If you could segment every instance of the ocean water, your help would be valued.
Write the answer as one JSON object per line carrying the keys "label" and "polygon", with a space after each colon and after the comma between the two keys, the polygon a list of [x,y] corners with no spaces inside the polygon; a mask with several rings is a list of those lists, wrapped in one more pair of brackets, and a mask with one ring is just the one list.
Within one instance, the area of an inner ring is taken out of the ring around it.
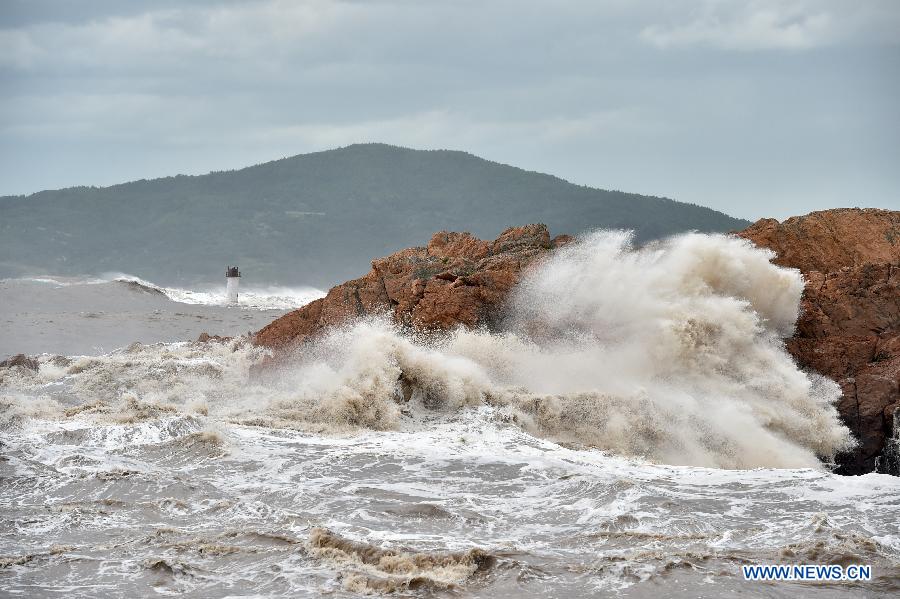
{"label": "ocean water", "polygon": [[[288,306],[264,299],[239,308],[174,300],[204,297],[199,293],[162,291],[145,282],[1,282],[0,299],[30,294],[31,299],[1,302],[0,323],[24,314],[37,328],[17,339],[4,332],[3,351],[39,354],[39,369],[0,369],[0,595],[33,597],[125,597],[170,595],[228,597],[389,595],[415,597],[896,596],[900,589],[900,479],[884,475],[837,477],[827,469],[832,455],[854,443],[832,407],[840,392],[834,383],[797,369],[780,344],[796,319],[802,281],[797,272],[770,266],[767,253],[722,236],[688,235],[634,251],[626,234],[605,232],[556,253],[520,284],[500,329],[415,337],[378,318],[346,324],[264,377],[250,376],[251,366],[266,353],[241,339],[196,344],[197,327],[217,323],[221,335],[259,327]],[[872,582],[756,583],[742,580],[741,565],[758,563],[870,564]],[[103,318],[84,318],[73,302],[103,288]],[[133,323],[122,342],[104,318]],[[55,339],[56,330],[72,330],[72,339]]]}
{"label": "ocean water", "polygon": [[0,280],[0,358],[17,353],[35,354],[48,353],[67,355],[102,354],[135,342],[180,341],[196,339],[202,332],[218,335],[243,335],[261,328],[279,316],[325,294],[315,288],[250,288],[241,291],[239,307],[225,306],[225,282],[218,288],[206,288],[196,291],[158,286],[131,275],[111,273],[103,278],[40,277]]}

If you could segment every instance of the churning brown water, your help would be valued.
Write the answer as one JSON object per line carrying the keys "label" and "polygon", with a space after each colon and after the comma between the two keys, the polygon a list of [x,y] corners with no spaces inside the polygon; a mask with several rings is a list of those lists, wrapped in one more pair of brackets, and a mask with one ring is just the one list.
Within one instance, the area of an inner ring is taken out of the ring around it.
{"label": "churning brown water", "polygon": [[[797,370],[778,339],[793,326],[802,282],[797,273],[769,266],[767,254],[725,237],[692,235],[634,252],[622,234],[600,234],[560,253],[520,286],[503,332],[463,332],[439,338],[410,338],[380,319],[351,324],[317,343],[272,380],[252,380],[247,371],[263,352],[242,342],[133,344],[102,356],[41,355],[39,369],[0,369],[0,510],[0,593],[19,596],[124,597],[183,594],[196,597],[355,596],[361,593],[423,597],[764,596],[894,596],[900,589],[900,479],[881,475],[837,477],[826,470],[828,457],[852,442],[833,409],[837,386]],[[740,566],[755,563],[872,564],[874,581],[854,583],[752,583],[742,579]]]}

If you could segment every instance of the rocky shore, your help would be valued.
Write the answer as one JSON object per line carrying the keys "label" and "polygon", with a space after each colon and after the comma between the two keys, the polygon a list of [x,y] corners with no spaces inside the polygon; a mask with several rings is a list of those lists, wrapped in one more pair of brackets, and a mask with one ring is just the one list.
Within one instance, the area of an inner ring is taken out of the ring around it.
{"label": "rocky shore", "polygon": [[378,314],[390,314],[397,323],[421,330],[448,330],[460,325],[471,327],[493,324],[500,316],[504,300],[527,267],[553,249],[569,242],[572,238],[564,235],[552,239],[545,225],[528,225],[508,229],[492,242],[478,239],[468,233],[440,232],[433,235],[427,246],[406,249],[373,261],[371,271],[362,277],[333,287],[324,298],[315,301],[276,320],[255,334],[255,343],[283,352],[291,350],[328,327],[340,325],[350,319]]}
{"label": "rocky shore", "polygon": [[840,457],[838,473],[857,474],[873,471],[889,437],[893,434],[894,411],[900,408],[900,212],[870,209],[835,209],[792,218],[780,223],[773,219],[762,219],[738,235],[776,252],[773,263],[799,269],[807,281],[795,335],[786,341],[788,350],[802,367],[818,372],[838,382],[844,392],[838,408],[843,420],[859,440],[857,449]]}
{"label": "rocky shore", "polygon": [[[855,474],[873,471],[893,431],[894,413],[900,406],[900,212],[864,209],[840,209],[818,212],[786,220],[762,219],[737,235],[775,252],[774,263],[801,270],[807,282],[795,334],[785,344],[800,366],[836,380],[844,392],[838,408],[842,418],[859,441],[857,448],[839,458],[838,473]],[[572,240],[564,235],[552,239],[544,224],[510,228],[494,241],[482,241],[467,233],[437,232],[425,247],[410,248],[372,262],[372,270],[365,276],[333,287],[325,297],[273,321],[254,336],[255,343],[274,349],[273,357],[257,367],[260,372],[276,366],[281,358],[328,328],[367,315],[388,314],[400,325],[423,331],[482,326],[490,327],[502,317],[505,298],[524,272],[552,250]]]}

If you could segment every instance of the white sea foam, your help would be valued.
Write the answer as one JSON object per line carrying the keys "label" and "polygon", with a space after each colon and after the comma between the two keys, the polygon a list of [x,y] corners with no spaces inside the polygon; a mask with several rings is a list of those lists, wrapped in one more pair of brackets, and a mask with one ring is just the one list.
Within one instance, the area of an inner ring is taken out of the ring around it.
{"label": "white sea foam", "polygon": [[28,282],[53,285],[59,287],[66,287],[76,285],[91,285],[105,283],[111,279],[97,278],[64,277],[62,276],[45,276],[43,277],[26,277],[18,279],[4,279],[2,280],[14,281],[16,280]]}
{"label": "white sea foam", "polygon": [[[238,306],[249,309],[270,310],[289,310],[298,308],[325,295],[325,291],[310,287],[262,286],[240,288]],[[135,276],[122,273],[107,273],[102,280],[135,283],[143,287],[160,291],[173,301],[188,304],[213,305],[227,305],[225,285],[196,290],[160,286]]]}
{"label": "white sea foam", "polygon": [[[825,472],[818,460],[849,444],[833,408],[838,386],[799,371],[781,345],[795,321],[802,284],[799,273],[769,265],[770,256],[745,242],[720,236],[687,235],[634,251],[626,234],[600,233],[558,251],[524,279],[510,300],[508,316],[498,330],[458,331],[437,338],[412,335],[381,318],[351,322],[304,348],[273,380],[251,377],[251,368],[267,353],[241,337],[225,342],[135,344],[101,356],[38,356],[39,368],[0,368],[0,499],[10,534],[0,535],[0,571],[9,594],[130,597],[150,594],[341,597],[394,591],[404,596],[514,597],[547,595],[584,598],[615,592],[630,597],[655,597],[663,587],[687,595],[734,595],[748,592],[739,567],[747,563],[872,564],[874,581],[829,586],[773,585],[764,592],[777,596],[860,594],[894,596],[900,579],[900,478],[877,474],[846,478]],[[159,302],[125,291],[123,297],[155,310]],[[167,295],[173,291],[131,278],[126,281]]]}
{"label": "white sea foam", "polygon": [[408,338],[383,321],[369,320],[339,329],[306,350],[295,370],[283,376],[294,394],[275,402],[281,413],[376,428],[396,427],[405,399],[414,407],[450,411],[484,403],[503,407],[518,423],[536,434],[665,463],[733,468],[764,467],[815,467],[852,444],[848,431],[840,422],[834,404],[841,394],[836,383],[800,371],[784,348],[780,337],[792,333],[803,285],[799,272],[770,265],[770,254],[736,238],[695,234],[685,235],[638,250],[631,249],[629,234],[600,232],[562,250],[524,279],[511,301],[510,316],[502,332],[460,330],[443,340],[424,342]]}
{"label": "white sea foam", "polygon": [[[629,596],[651,597],[674,580],[694,594],[735,594],[747,587],[739,574],[742,563],[872,563],[877,579],[857,589],[887,596],[896,589],[898,557],[897,478],[873,474],[849,479],[810,469],[740,471],[656,465],[594,451],[582,451],[537,438],[498,418],[498,409],[484,406],[399,431],[366,431],[339,437],[255,426],[222,425],[211,434],[205,418],[175,414],[123,424],[102,424],[78,417],[13,428],[4,439],[6,485],[0,491],[18,536],[0,541],[0,559],[10,588],[78,586],[66,596],[92,597],[114,582],[117,597],[140,595],[150,589],[215,596],[265,591],[268,595],[356,597],[361,592],[397,590],[405,595],[430,595],[447,586],[462,597],[512,597],[549,594],[581,598],[626,587]],[[805,596],[821,589],[773,588],[775,596]]]}
{"label": "white sea foam", "polygon": [[[22,278],[18,280],[34,283],[53,285],[57,287],[68,287],[80,285],[96,285],[119,282],[136,285],[146,290],[158,291],[174,302],[198,305],[221,306],[227,305],[225,285],[213,286],[202,286],[197,289],[190,289],[162,286],[134,275],[117,272],[109,272],[97,277],[88,278],[52,276]],[[237,307],[259,310],[290,310],[298,308],[325,295],[325,291],[309,286],[269,286],[249,286],[241,288]]]}
{"label": "white sea foam", "polygon": [[840,422],[833,404],[840,395],[836,383],[801,372],[783,348],[781,337],[791,333],[803,285],[800,273],[769,264],[770,255],[737,238],[695,234],[685,235],[635,251],[627,234],[602,232],[560,250],[525,278],[511,299],[508,319],[498,332],[458,330],[444,337],[427,339],[410,336],[382,318],[354,322],[334,331],[310,346],[272,382],[247,381],[247,371],[260,351],[247,346],[141,345],[72,366],[66,386],[85,402],[104,401],[105,408],[86,412],[121,420],[151,418],[168,410],[195,411],[198,405],[219,420],[334,431],[361,428],[395,430],[422,416],[453,415],[472,406],[492,405],[498,414],[535,435],[662,463],[726,468],[815,467],[852,443],[847,429]]}

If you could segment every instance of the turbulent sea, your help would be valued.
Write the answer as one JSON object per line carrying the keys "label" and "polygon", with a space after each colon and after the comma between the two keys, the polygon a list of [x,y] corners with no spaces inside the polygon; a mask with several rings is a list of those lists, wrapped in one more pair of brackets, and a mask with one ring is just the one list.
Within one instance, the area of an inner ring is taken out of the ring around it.
{"label": "turbulent sea", "polygon": [[[313,289],[249,289],[239,306],[221,306],[223,290],[171,290],[125,275],[90,280],[47,277],[0,281],[0,357],[23,352],[37,357],[37,367],[0,368],[0,595],[31,597],[263,597],[276,596],[543,597],[896,596],[900,591],[900,478],[874,474],[846,478],[830,474],[828,460],[854,443],[832,407],[840,391],[833,382],[798,370],[780,343],[796,319],[802,285],[799,273],[771,266],[766,253],[724,236],[687,235],[634,251],[626,234],[606,231],[555,253],[518,286],[502,323],[492,330],[413,336],[379,317],[346,324],[264,377],[250,375],[251,366],[266,354],[240,337],[321,294]],[[874,579],[866,582],[758,583],[743,580],[742,564],[871,564]],[[201,332],[235,337],[224,342],[193,342]]]}

